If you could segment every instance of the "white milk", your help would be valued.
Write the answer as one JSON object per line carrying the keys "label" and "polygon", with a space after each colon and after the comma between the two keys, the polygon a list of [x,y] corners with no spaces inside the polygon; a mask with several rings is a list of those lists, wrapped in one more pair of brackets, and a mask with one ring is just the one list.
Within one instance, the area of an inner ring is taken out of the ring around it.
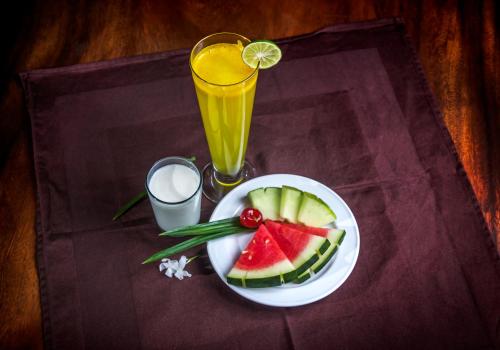
{"label": "white milk", "polygon": [[[164,159],[156,163],[150,171],[148,178],[148,194],[155,216],[158,225],[164,230],[168,230],[176,227],[195,224],[198,223],[200,216],[201,196],[200,183],[201,179],[199,173],[186,165],[175,162],[180,162],[185,161],[179,158],[172,157]],[[168,164],[162,166],[162,162]]]}
{"label": "white milk", "polygon": [[154,196],[164,202],[175,203],[183,201],[192,196],[196,191],[200,181],[197,173],[192,169],[180,164],[169,164],[158,169],[154,172],[149,182],[149,189]]}

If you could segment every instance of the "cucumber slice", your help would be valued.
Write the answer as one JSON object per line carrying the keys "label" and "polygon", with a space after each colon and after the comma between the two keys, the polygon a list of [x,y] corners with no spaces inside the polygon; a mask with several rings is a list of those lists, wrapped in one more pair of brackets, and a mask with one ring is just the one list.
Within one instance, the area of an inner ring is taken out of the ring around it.
{"label": "cucumber slice", "polygon": [[336,215],[328,205],[322,200],[313,194],[307,192],[303,192],[302,200],[299,211],[298,216],[298,222],[308,226],[321,227],[326,225],[336,220]]}
{"label": "cucumber slice", "polygon": [[345,230],[341,229],[331,229],[328,234],[328,239],[331,243],[331,244],[322,256],[306,271],[299,275],[297,279],[293,282],[301,284],[310,278],[314,274],[319,272],[333,257],[337,251],[341,244],[346,234]]}
{"label": "cucumber slice", "polygon": [[300,206],[302,199],[302,191],[299,190],[293,187],[283,185],[281,194],[280,213],[280,217],[285,220],[292,223],[297,223],[297,218]]}
{"label": "cucumber slice", "polygon": [[279,213],[281,201],[281,189],[276,187],[269,187],[267,188],[261,188],[250,191],[247,195],[251,203],[252,207],[258,209],[262,214],[264,219],[277,220],[279,219]]}

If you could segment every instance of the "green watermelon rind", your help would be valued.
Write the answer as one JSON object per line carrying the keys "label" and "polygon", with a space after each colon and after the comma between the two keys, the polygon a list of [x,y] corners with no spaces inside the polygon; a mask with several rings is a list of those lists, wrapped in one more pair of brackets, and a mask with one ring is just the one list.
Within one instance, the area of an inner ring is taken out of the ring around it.
{"label": "green watermelon rind", "polygon": [[[330,243],[334,246],[331,252],[321,257],[322,261],[319,265],[312,267],[313,273],[317,273],[323,269],[326,265],[333,257],[338,250],[344,239],[346,235],[346,231],[342,229],[343,230],[336,230],[336,234],[341,234],[335,241]],[[307,272],[299,273],[297,278],[294,282],[298,284],[302,283],[312,277],[311,273],[308,270]]]}
{"label": "green watermelon rind", "polygon": [[285,283],[291,282],[297,279],[298,275],[297,271],[295,270],[286,273],[267,277],[257,278],[244,278],[246,277],[238,278],[226,276],[227,283],[240,287],[253,288],[264,288],[269,287],[280,286]]}
{"label": "green watermelon rind", "polygon": [[[313,269],[314,272],[320,271],[332,258],[335,254],[337,252],[338,248],[339,247],[335,246],[332,251],[328,254],[322,262],[317,268]],[[300,284],[306,281],[310,278],[312,277],[311,273],[308,271],[301,274],[300,274],[294,282],[298,284]]]}
{"label": "green watermelon rind", "polygon": [[[296,269],[297,273],[297,276],[300,276],[303,272],[307,271],[310,267],[318,261],[323,254],[327,251],[331,244],[331,243],[328,239],[324,239],[322,243],[319,247],[315,248],[314,249],[311,256],[304,262],[299,265]],[[296,260],[291,262],[293,263],[291,264],[296,264]],[[318,236],[317,239],[318,237],[321,241],[321,237]]]}
{"label": "green watermelon rind", "polygon": [[[230,284],[242,287],[255,288],[259,288],[277,286],[282,285],[280,284],[291,282],[297,278],[298,274],[295,268],[288,259],[285,259],[265,268],[254,270],[245,270],[235,267],[233,267],[226,277],[226,281]],[[251,277],[247,277],[250,273]]]}

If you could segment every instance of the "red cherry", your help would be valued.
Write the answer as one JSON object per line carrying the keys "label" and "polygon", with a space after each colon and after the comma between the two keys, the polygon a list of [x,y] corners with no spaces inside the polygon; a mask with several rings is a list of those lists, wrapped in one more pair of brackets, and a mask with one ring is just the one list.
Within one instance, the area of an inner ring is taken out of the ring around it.
{"label": "red cherry", "polygon": [[242,211],[242,212],[240,216],[240,224],[245,227],[250,228],[256,228],[262,223],[263,219],[263,217],[260,211],[254,208],[247,208]]}

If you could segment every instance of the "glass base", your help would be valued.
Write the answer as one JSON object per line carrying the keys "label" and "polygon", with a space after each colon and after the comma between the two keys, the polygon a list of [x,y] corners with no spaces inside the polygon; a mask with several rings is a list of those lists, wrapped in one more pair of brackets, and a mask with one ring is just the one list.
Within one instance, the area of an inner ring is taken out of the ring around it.
{"label": "glass base", "polygon": [[207,199],[212,202],[217,203],[228,193],[238,185],[256,176],[256,171],[253,165],[247,161],[245,161],[240,172],[237,176],[233,177],[221,174],[215,170],[212,163],[208,163],[202,170],[203,184],[203,193]]}

